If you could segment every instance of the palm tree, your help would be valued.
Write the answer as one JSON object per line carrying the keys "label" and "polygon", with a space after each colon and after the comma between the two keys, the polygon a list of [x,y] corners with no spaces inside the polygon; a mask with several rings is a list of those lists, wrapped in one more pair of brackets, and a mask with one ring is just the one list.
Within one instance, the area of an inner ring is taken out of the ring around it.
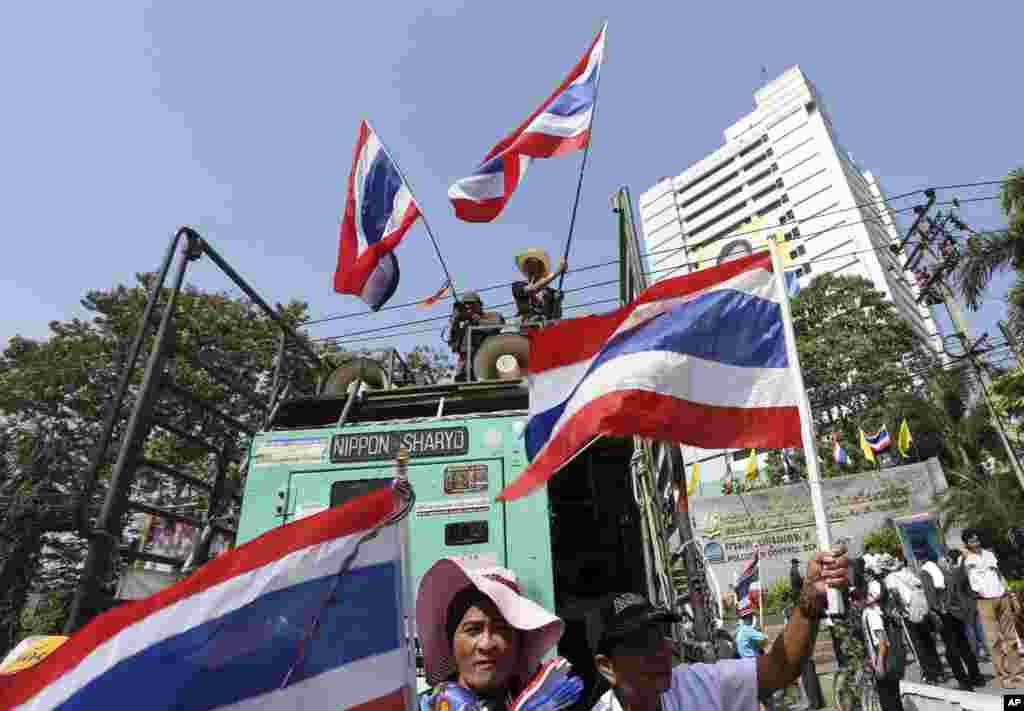
{"label": "palm tree", "polygon": [[960,263],[958,281],[961,293],[970,308],[977,310],[984,292],[995,273],[1009,267],[1022,273],[1011,293],[1016,292],[1016,304],[1011,297],[1011,311],[1019,311],[1010,318],[1024,325],[1024,250],[1024,168],[1011,170],[1000,192],[1002,210],[1008,219],[1008,230],[977,234],[968,241],[968,247]]}

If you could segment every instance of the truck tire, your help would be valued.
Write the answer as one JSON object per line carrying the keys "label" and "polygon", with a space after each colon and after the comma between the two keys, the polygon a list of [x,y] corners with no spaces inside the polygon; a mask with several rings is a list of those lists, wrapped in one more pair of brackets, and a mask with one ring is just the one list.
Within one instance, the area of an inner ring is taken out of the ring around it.
{"label": "truck tire", "polygon": [[368,388],[376,390],[386,389],[388,385],[386,372],[379,362],[365,357],[356,357],[344,363],[332,372],[323,389],[323,396],[343,397],[347,395],[350,387],[357,379],[361,379]]}
{"label": "truck tire", "polygon": [[[517,334],[505,333],[491,336],[484,341],[474,355],[473,362],[473,375],[475,380],[499,380],[514,379],[525,375],[528,363],[529,351],[529,341],[527,337]],[[515,359],[515,364],[510,363],[509,358]]]}

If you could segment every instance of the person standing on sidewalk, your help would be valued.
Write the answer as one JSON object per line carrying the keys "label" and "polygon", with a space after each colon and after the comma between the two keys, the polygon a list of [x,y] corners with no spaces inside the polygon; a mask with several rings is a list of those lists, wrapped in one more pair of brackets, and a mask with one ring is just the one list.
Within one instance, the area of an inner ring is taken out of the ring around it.
{"label": "person standing on sidewalk", "polygon": [[904,676],[906,657],[903,633],[898,621],[892,618],[887,620],[884,610],[887,604],[888,591],[881,581],[886,573],[880,556],[865,554],[864,559],[868,581],[865,589],[860,591],[864,597],[865,604],[861,617],[865,640],[880,704],[882,711],[904,711],[900,691],[900,681]]}
{"label": "person standing on sidewalk", "polygon": [[931,613],[938,618],[938,626],[945,648],[945,656],[961,690],[973,691],[975,686],[984,686],[975,655],[969,644],[961,620],[953,614],[954,605],[952,584],[938,564],[936,555],[929,551],[920,576]]}
{"label": "person standing on sidewalk", "polygon": [[982,548],[980,537],[977,531],[969,529],[963,533],[963,541],[967,548],[963,563],[972,589],[976,595],[979,614],[986,639],[990,647],[994,673],[1002,689],[1024,688],[1024,673],[1021,668],[1021,660],[1016,647],[1016,632],[1013,617],[1006,599],[1007,586],[998,566],[998,559],[992,551]]}
{"label": "person standing on sidewalk", "polygon": [[921,580],[914,572],[907,568],[901,554],[895,557],[883,555],[883,569],[889,571],[883,583],[896,598],[914,646],[915,652],[921,667],[922,679],[926,684],[942,684],[946,677],[935,645],[934,634],[934,626],[928,614],[929,608]]}

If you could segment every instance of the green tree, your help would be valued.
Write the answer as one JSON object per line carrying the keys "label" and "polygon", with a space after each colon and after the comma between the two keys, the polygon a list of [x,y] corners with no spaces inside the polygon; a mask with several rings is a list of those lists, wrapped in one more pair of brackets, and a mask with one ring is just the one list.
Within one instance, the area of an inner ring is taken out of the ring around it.
{"label": "green tree", "polygon": [[805,382],[815,413],[823,431],[859,423],[873,406],[894,394],[914,392],[914,374],[907,367],[908,361],[923,354],[923,344],[919,343],[910,327],[898,314],[893,304],[867,280],[860,276],[824,274],[816,278],[793,302],[793,317],[798,349]]}
{"label": "green tree", "polygon": [[863,551],[866,553],[878,554],[883,553],[895,556],[901,549],[901,544],[898,532],[894,526],[885,526],[879,530],[870,532],[864,536],[863,543]]}
{"label": "green tree", "polygon": [[957,527],[980,529],[997,549],[1001,559],[1012,561],[1018,566],[1022,564],[1021,552],[1010,545],[1006,534],[1010,528],[1021,524],[1021,514],[1024,510],[1024,494],[1013,472],[1003,467],[990,476],[977,476],[956,472],[950,474],[950,488],[938,497],[938,509],[943,516],[945,528]]}

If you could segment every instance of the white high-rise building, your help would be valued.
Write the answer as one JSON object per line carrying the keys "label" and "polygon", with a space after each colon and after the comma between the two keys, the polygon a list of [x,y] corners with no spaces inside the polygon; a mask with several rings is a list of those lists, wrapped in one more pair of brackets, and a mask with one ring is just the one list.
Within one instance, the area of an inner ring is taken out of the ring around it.
{"label": "white high-rise building", "polygon": [[[919,338],[938,353],[940,344],[936,325],[928,308],[916,302],[917,290],[906,278],[901,263],[887,248],[900,237],[892,211],[883,203],[885,195],[875,176],[859,167],[840,143],[822,96],[797,66],[792,68],[754,93],[756,109],[725,130],[725,144],[673,178],[665,178],[640,196],[639,210],[652,281],[712,266],[763,247],[770,234],[783,233],[790,267],[799,268],[801,286],[805,286],[817,275],[826,273],[857,274],[870,280],[894,305]],[[725,459],[708,460],[701,477],[710,484],[725,475]],[[736,452],[734,469],[741,472],[747,453]],[[687,456],[688,462],[711,454],[704,451]]]}

